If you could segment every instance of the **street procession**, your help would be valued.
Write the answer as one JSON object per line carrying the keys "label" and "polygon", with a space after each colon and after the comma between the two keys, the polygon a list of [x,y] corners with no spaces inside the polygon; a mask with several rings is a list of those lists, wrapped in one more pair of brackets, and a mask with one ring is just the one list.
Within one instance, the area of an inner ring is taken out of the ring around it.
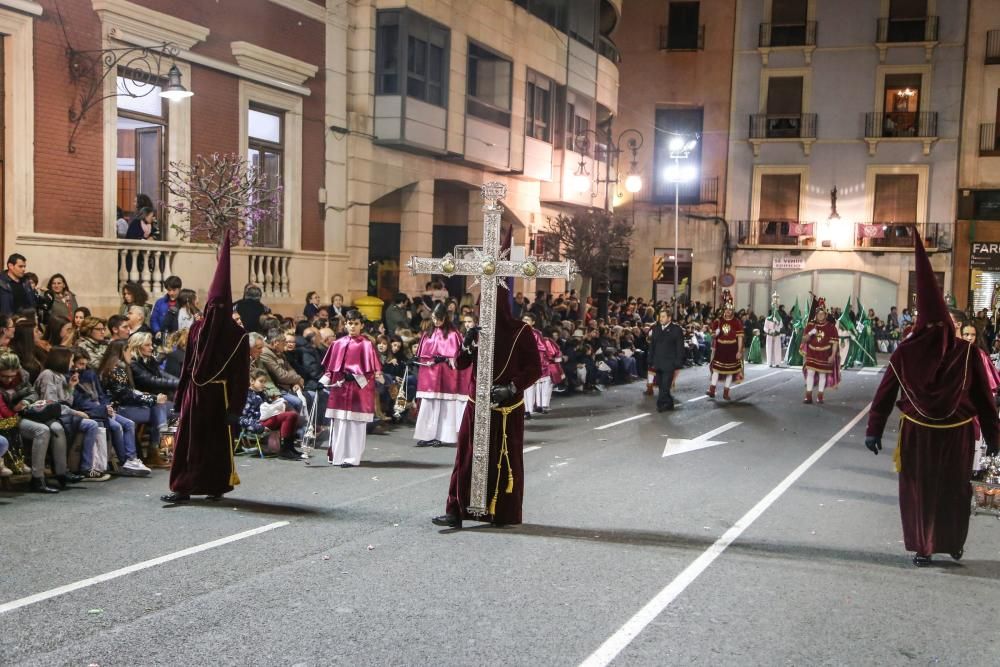
{"label": "street procession", "polygon": [[937,3],[926,0],[711,0],[667,3],[625,0],[0,0],[2,131],[0,326],[0,665],[575,665],[998,665],[1000,650],[1000,238],[1000,139],[996,139],[1000,8],[988,0]]}

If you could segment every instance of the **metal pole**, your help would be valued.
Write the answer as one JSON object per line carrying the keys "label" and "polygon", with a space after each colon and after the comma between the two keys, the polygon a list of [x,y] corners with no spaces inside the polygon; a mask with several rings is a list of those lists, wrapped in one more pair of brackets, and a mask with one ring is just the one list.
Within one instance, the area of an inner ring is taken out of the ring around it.
{"label": "metal pole", "polygon": [[679,158],[675,157],[675,195],[674,218],[674,293],[673,317],[676,322],[678,316],[679,295],[678,297],[679,275],[678,259],[679,249],[679,185],[680,181]]}

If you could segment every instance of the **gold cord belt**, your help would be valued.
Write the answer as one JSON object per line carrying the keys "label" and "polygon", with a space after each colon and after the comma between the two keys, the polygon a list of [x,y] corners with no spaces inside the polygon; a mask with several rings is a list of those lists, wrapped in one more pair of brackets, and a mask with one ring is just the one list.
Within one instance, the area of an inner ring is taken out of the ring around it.
{"label": "gold cord belt", "polygon": [[900,415],[899,430],[899,434],[897,440],[897,445],[893,455],[895,470],[898,474],[902,470],[901,461],[901,444],[902,426],[904,421],[908,421],[922,427],[934,429],[949,429],[961,427],[973,422],[974,418],[970,417],[964,420],[958,422],[946,424],[931,424],[920,421],[906,414]]}

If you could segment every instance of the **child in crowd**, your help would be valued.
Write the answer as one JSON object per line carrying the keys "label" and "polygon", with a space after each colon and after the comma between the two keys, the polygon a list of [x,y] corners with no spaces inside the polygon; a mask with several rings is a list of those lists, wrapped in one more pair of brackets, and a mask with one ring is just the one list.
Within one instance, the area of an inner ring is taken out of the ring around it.
{"label": "child in crowd", "polygon": [[263,405],[269,402],[266,393],[266,386],[268,378],[268,373],[261,369],[251,370],[250,377],[250,385],[245,405],[239,420],[241,426],[244,430],[257,434],[262,434],[266,430],[272,431],[276,430],[280,432],[281,445],[278,457],[285,460],[300,460],[305,457],[302,451],[295,447],[295,436],[298,414],[292,410],[285,410],[262,419],[261,410]]}

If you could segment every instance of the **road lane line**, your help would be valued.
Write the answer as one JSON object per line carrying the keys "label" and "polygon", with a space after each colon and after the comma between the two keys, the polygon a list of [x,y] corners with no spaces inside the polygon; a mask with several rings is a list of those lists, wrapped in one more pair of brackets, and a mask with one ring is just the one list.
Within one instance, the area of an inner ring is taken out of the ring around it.
{"label": "road lane line", "polygon": [[853,419],[821,446],[744,515],[711,546],[686,568],[593,653],[580,663],[580,667],[606,667],[660,614],[726,550],[729,545],[733,542],[831,448],[867,414],[871,406],[867,404]]}
{"label": "road lane line", "polygon": [[[738,385],[734,385],[733,388],[737,386],[741,387],[752,383],[778,374],[782,372],[780,369],[766,374],[743,382]],[[709,398],[707,395],[702,395],[685,401],[691,403]]]}
{"label": "road lane line", "polygon": [[144,561],[102,574],[5,603],[0,605],[0,615],[5,613],[49,599],[159,565],[270,531],[285,526],[289,525],[290,521],[279,521],[195,546],[152,559]]}
{"label": "road lane line", "polygon": [[592,430],[602,430],[625,423],[631,421],[645,417],[650,415],[652,413],[643,413],[638,415],[624,419],[608,424],[602,426],[596,427]]}

